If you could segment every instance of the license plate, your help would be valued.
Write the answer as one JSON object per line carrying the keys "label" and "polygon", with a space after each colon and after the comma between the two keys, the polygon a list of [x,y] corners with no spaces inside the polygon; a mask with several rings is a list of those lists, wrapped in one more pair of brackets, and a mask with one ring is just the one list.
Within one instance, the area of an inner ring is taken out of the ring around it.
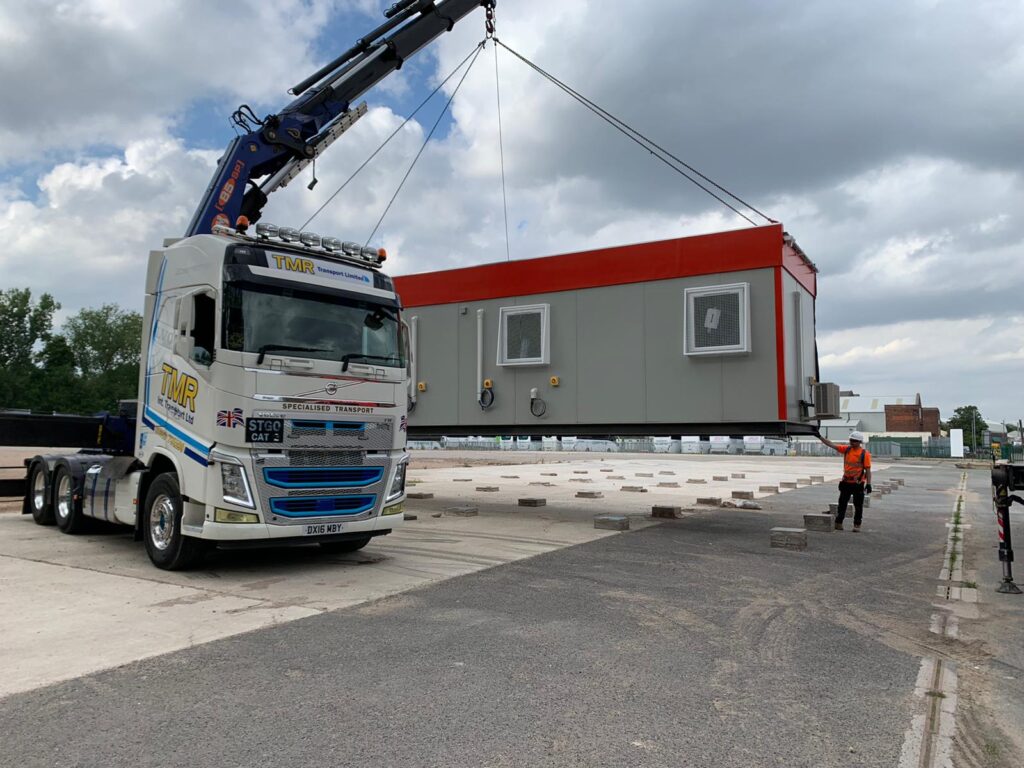
{"label": "license plate", "polygon": [[335,534],[344,532],[344,523],[322,523],[320,524],[308,524],[304,526],[304,535],[324,535]]}
{"label": "license plate", "polygon": [[280,418],[258,418],[250,417],[245,420],[246,441],[252,443],[283,443],[283,428],[284,420]]}

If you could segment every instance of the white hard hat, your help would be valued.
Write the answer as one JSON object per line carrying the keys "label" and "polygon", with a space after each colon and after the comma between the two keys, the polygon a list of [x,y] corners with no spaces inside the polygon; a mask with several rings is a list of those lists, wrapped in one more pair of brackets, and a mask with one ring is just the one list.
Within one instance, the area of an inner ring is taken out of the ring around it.
{"label": "white hard hat", "polygon": [[850,435],[849,439],[853,441],[857,441],[862,443],[865,442],[865,437],[863,433],[859,431],[853,431]]}

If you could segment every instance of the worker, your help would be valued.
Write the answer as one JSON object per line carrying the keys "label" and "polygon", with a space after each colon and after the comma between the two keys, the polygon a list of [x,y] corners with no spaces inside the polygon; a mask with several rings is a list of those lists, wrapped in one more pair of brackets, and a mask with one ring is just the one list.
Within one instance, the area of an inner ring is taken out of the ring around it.
{"label": "worker", "polygon": [[839,445],[822,436],[816,428],[814,433],[823,444],[844,455],[843,475],[839,487],[840,492],[837,515],[835,521],[835,530],[842,530],[848,503],[852,497],[855,510],[853,532],[859,532],[862,524],[864,500],[865,494],[871,494],[871,454],[864,446],[865,438],[862,432],[856,431],[851,433],[848,445]]}

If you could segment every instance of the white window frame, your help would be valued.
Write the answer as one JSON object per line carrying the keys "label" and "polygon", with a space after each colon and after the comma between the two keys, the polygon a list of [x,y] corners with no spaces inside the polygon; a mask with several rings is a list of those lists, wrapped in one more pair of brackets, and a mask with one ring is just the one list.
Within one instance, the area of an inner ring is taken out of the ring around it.
{"label": "white window frame", "polygon": [[[538,304],[501,307],[499,311],[499,322],[497,360],[497,365],[505,367],[516,366],[529,366],[548,365],[550,361],[550,304]],[[510,315],[525,314],[532,314],[540,312],[541,318],[541,356],[534,358],[520,358],[510,359],[506,358],[508,324],[507,319]]]}
{"label": "white window frame", "polygon": [[[750,292],[749,283],[739,283],[705,286],[684,289],[684,356],[697,356],[747,354],[751,351],[750,338]],[[740,317],[739,321],[740,333],[740,340],[738,344],[713,347],[696,348],[695,339],[695,330],[697,326],[694,316],[694,299],[702,296],[722,294],[724,293],[738,293],[740,297],[739,305]]]}

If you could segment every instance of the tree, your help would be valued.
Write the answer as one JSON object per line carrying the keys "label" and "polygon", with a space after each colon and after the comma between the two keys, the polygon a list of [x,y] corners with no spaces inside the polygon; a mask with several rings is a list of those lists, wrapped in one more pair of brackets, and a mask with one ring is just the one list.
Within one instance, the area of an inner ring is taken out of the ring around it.
{"label": "tree", "polygon": [[134,398],[137,394],[142,320],[140,313],[124,310],[116,305],[108,304],[96,309],[83,309],[64,323],[63,333],[72,352],[81,382],[82,398],[80,411],[113,410],[118,400]]}
{"label": "tree", "polygon": [[980,445],[983,431],[988,429],[988,425],[981,416],[978,408],[973,405],[966,405],[955,409],[953,416],[948,420],[948,428],[953,429],[963,429],[964,444],[974,450]]}
{"label": "tree", "polygon": [[48,294],[42,294],[37,302],[33,302],[30,289],[14,289],[0,290],[0,375],[0,407],[32,407],[30,385],[35,370],[34,355],[39,344],[45,343],[51,338],[53,314],[61,306]]}

